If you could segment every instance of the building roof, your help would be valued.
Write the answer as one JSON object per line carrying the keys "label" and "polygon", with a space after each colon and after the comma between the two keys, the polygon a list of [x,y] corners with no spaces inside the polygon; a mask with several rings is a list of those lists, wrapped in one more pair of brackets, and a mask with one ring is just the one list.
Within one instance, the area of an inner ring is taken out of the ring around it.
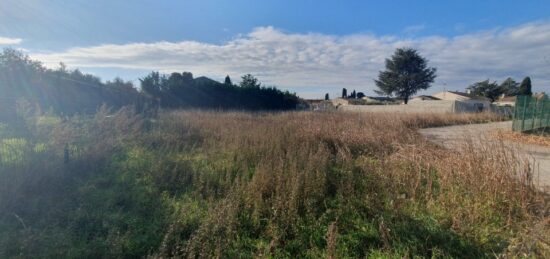
{"label": "building roof", "polygon": [[477,96],[472,94],[456,91],[445,91],[434,94],[435,95],[436,95],[444,93],[449,93],[460,96],[465,98],[479,100],[489,100],[488,98],[481,96]]}
{"label": "building roof", "polygon": [[442,99],[433,96],[427,95],[418,95],[420,96],[416,96],[412,98],[411,99],[411,100],[414,99],[431,100],[440,100]]}
{"label": "building roof", "polygon": [[397,99],[393,98],[384,96],[375,96],[377,97],[371,96],[366,96],[362,98],[366,98],[379,101],[394,101]]}
{"label": "building roof", "polygon": [[480,97],[472,94],[456,91],[448,91],[448,92],[458,95],[465,97],[466,97],[474,99],[478,98]]}
{"label": "building roof", "polygon": [[320,103],[326,100],[324,99],[305,99],[306,102],[311,103]]}
{"label": "building roof", "polygon": [[546,94],[547,93],[542,92],[540,93],[538,93],[533,95],[537,100],[541,100],[548,97]]}
{"label": "building roof", "polygon": [[500,98],[496,101],[501,102],[515,102],[517,98],[515,97],[517,96],[507,96]]}

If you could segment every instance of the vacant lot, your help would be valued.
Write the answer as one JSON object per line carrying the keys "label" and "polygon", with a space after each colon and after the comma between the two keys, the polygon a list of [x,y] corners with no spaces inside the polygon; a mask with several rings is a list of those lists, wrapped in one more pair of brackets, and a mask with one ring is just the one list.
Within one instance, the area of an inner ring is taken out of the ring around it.
{"label": "vacant lot", "polygon": [[[497,255],[548,257],[550,239],[548,198],[534,187],[529,168],[525,167],[521,157],[502,146],[492,147],[475,146],[468,142],[461,143],[464,152],[441,148],[424,139],[417,130],[421,128],[497,120],[493,115],[444,115],[329,113],[227,113],[180,111],[163,113],[153,117],[146,117],[124,110],[113,114],[103,110],[93,118],[78,117],[41,123],[39,118],[29,117],[5,129],[2,138],[24,139],[20,163],[9,163],[0,169],[0,257],[140,257],[149,255],[157,257],[338,257],[493,257]],[[33,149],[38,143],[41,147],[40,153]]]}

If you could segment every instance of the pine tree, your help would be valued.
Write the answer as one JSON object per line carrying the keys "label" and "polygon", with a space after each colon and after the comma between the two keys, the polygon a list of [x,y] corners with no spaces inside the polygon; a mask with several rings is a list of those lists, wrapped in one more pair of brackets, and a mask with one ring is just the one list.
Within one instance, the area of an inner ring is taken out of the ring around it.
{"label": "pine tree", "polygon": [[503,93],[502,91],[502,87],[499,86],[496,81],[492,82],[492,84],[488,78],[487,80],[479,82],[477,82],[467,87],[466,89],[470,90],[472,94],[476,96],[480,96],[488,98],[493,102]]}
{"label": "pine tree", "polygon": [[347,98],[347,90],[348,89],[344,88],[342,90],[342,98],[345,98],[343,99]]}
{"label": "pine tree", "polygon": [[325,100],[329,100],[329,95],[327,92],[325,95]]}
{"label": "pine tree", "polygon": [[510,96],[514,96],[518,94],[519,88],[518,89],[519,84],[515,80],[510,77],[509,77],[500,84],[500,88],[501,94],[502,94]]}
{"label": "pine tree", "polygon": [[261,84],[259,83],[258,79],[251,75],[251,74],[247,74],[243,76],[242,75],[242,80],[240,84],[241,87],[244,88],[260,88]]}
{"label": "pine tree", "polygon": [[375,92],[391,96],[391,95],[395,95],[403,99],[406,105],[410,97],[420,90],[428,89],[434,81],[436,77],[436,69],[427,66],[428,60],[419,55],[418,51],[410,48],[398,48],[390,59],[385,60],[386,71],[380,71],[378,79],[374,81],[380,90]]}

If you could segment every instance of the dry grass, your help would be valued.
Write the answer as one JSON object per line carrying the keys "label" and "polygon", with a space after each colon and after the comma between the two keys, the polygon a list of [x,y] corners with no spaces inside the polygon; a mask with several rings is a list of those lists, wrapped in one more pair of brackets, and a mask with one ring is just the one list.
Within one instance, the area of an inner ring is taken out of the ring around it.
{"label": "dry grass", "polygon": [[[85,159],[71,161],[71,167],[85,172],[92,164],[104,166],[107,176],[113,175],[131,191],[142,185],[146,193],[156,194],[158,205],[134,213],[141,217],[163,208],[171,213],[159,227],[162,240],[148,252],[155,257],[355,257],[377,256],[392,257],[487,257],[498,255],[545,257],[549,255],[548,197],[533,186],[533,172],[515,152],[504,145],[464,143],[459,151],[444,150],[428,142],[416,132],[417,128],[492,121],[501,119],[491,114],[446,115],[442,114],[371,114],[328,112],[250,113],[228,112],[175,111],[162,113],[157,118],[145,119],[127,112],[120,112],[107,118],[101,113],[89,124],[70,121],[55,128],[56,135],[50,143],[58,148],[71,139],[80,138],[86,143]],[[132,248],[123,244],[143,242],[132,228],[115,228],[99,241],[109,240],[107,250],[112,255],[128,255]],[[90,188],[90,196],[96,197],[96,190],[112,185],[102,179]],[[139,226],[132,223],[132,227],[152,236],[150,225]],[[140,188],[129,200],[145,199]],[[112,192],[114,204],[120,204],[117,190]],[[113,208],[119,216],[121,211],[118,205]]]}
{"label": "dry grass", "polygon": [[[475,146],[466,142],[461,152],[442,150],[423,140],[416,132],[415,128],[499,120],[491,114],[463,115],[419,115],[332,113],[302,113],[264,114],[175,112],[167,114],[161,120],[184,124],[202,135],[201,151],[206,157],[232,161],[237,168],[228,169],[224,166],[214,169],[222,183],[214,196],[226,197],[209,213],[209,218],[188,243],[182,253],[193,256],[214,256],[213,251],[230,251],[234,239],[242,229],[242,213],[255,232],[260,232],[262,237],[270,240],[269,245],[257,253],[265,255],[286,247],[288,240],[300,235],[300,226],[333,210],[343,218],[350,211],[343,210],[347,203],[352,211],[391,211],[398,211],[415,214],[419,211],[426,211],[434,216],[441,225],[449,227],[452,231],[486,249],[504,249],[508,233],[520,233],[520,226],[548,218],[548,207],[544,196],[533,188],[531,169],[523,166],[522,159],[505,146]],[[330,200],[337,200],[342,207],[332,208],[326,203]],[[387,237],[381,231],[382,248],[388,246]],[[334,254],[334,248],[328,245],[328,255]],[[327,223],[330,229],[337,223]],[[208,185],[199,190],[209,190]],[[494,230],[490,225],[500,225]],[[245,173],[232,175],[236,171]],[[401,237],[393,236],[394,241]],[[330,237],[328,243],[335,241]]]}
{"label": "dry grass", "polygon": [[505,131],[497,131],[493,132],[492,136],[499,140],[517,142],[517,143],[537,145],[543,146],[550,147],[550,136],[546,135],[536,134],[529,134],[517,132]]}

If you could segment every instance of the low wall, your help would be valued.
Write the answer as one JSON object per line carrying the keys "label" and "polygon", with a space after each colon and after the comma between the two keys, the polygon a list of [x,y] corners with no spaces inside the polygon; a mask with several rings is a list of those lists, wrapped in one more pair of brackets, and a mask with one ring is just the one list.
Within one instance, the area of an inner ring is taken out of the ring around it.
{"label": "low wall", "polygon": [[389,112],[412,113],[454,113],[454,106],[455,101],[446,101],[442,100],[440,101],[416,101],[410,102],[406,105],[349,105],[339,106],[338,110],[346,111],[361,112]]}

